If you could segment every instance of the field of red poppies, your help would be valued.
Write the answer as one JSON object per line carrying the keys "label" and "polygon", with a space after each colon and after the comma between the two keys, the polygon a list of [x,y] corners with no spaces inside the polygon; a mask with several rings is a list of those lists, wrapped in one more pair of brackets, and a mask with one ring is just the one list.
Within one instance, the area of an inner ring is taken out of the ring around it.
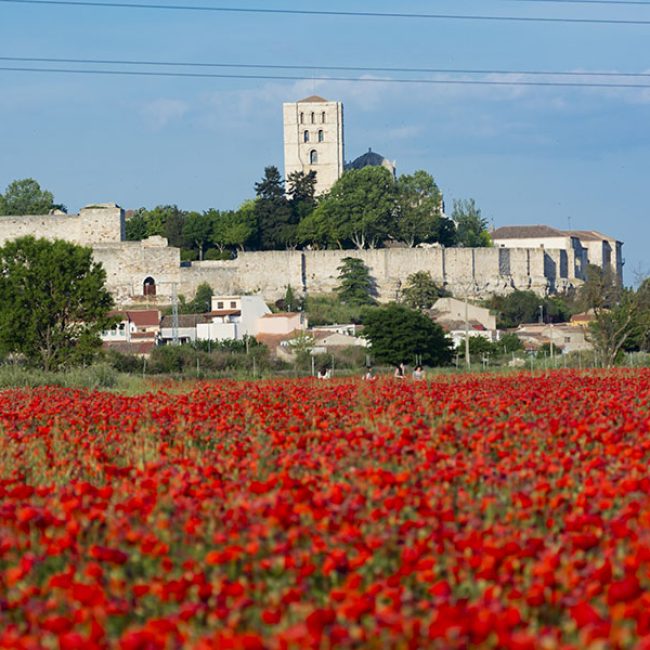
{"label": "field of red poppies", "polygon": [[650,648],[650,372],[585,373],[560,371],[545,375],[469,376],[425,382],[295,381],[201,384],[184,393],[158,393],[136,397],[53,388],[0,393],[0,648],[244,649],[333,648]]}

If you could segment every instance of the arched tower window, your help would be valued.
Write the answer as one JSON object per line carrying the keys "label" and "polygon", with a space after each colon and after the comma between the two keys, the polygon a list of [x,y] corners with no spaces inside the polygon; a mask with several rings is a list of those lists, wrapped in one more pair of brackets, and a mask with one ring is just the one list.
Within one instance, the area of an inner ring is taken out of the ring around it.
{"label": "arched tower window", "polygon": [[318,163],[318,155],[316,150],[311,150],[309,156],[310,164],[314,165]]}
{"label": "arched tower window", "polygon": [[318,142],[323,142],[324,140],[324,132],[321,128],[318,132]]}
{"label": "arched tower window", "polygon": [[143,283],[143,296],[156,296],[156,287],[155,280],[151,277],[147,277]]}
{"label": "arched tower window", "polygon": [[313,111],[311,114],[311,123],[314,124],[315,124],[315,114]]}
{"label": "arched tower window", "polygon": [[300,124],[303,124],[304,122],[304,113],[302,112],[300,112]]}
{"label": "arched tower window", "polygon": [[307,130],[305,130],[303,134],[303,142],[305,142],[306,143],[310,141],[309,131]]}
{"label": "arched tower window", "polygon": [[326,121],[326,113],[324,110],[321,114],[321,123],[323,123],[323,125]]}

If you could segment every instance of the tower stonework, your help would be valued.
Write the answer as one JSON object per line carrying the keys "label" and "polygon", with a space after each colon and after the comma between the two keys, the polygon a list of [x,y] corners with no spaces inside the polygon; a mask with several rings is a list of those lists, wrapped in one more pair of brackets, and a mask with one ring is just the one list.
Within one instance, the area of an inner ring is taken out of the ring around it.
{"label": "tower stonework", "polygon": [[297,102],[283,104],[284,134],[285,178],[295,171],[316,172],[316,195],[326,193],[344,172],[343,106],[341,102],[330,101],[318,96],[311,96]]}

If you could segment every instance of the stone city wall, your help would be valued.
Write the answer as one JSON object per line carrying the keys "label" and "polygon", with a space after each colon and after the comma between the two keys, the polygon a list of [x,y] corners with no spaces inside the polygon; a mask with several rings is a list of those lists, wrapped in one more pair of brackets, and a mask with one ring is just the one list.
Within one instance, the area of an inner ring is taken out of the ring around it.
{"label": "stone city wall", "polygon": [[124,211],[114,204],[107,204],[88,207],[81,209],[79,214],[75,215],[54,214],[50,215],[6,216],[0,217],[0,245],[20,237],[31,235],[38,238],[55,239],[61,239],[72,243],[89,246],[96,243],[119,242],[124,238]]}
{"label": "stone city wall", "polygon": [[[146,240],[130,242],[120,242],[105,244],[97,244],[93,246],[93,258],[104,266],[107,276],[106,285],[118,304],[139,303],[144,302],[170,304],[174,288],[178,291],[180,280],[180,249],[167,246],[167,239],[160,237],[152,237]],[[155,286],[155,296],[144,296],[144,283],[150,278]]]}
{"label": "stone city wall", "polygon": [[359,258],[366,264],[376,285],[379,300],[385,302],[396,299],[410,274],[426,270],[438,284],[443,285],[457,295],[468,293],[477,297],[487,297],[493,294],[506,294],[516,289],[531,290],[543,295],[554,288],[554,282],[545,276],[544,249],[509,249],[487,248],[478,249],[444,248],[415,249],[390,249],[360,250],[242,252],[236,260],[215,262],[194,262],[188,267],[181,268],[179,292],[188,297],[193,296],[199,284],[206,281],[217,294],[260,293],[268,302],[282,298],[289,284],[296,291],[315,294],[332,292],[338,284],[339,269],[345,256]]}

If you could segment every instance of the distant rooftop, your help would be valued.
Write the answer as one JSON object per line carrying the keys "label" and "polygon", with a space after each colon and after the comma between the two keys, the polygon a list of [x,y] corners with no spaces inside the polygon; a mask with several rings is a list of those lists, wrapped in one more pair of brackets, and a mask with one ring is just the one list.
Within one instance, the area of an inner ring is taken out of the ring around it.
{"label": "distant rooftop", "polygon": [[533,225],[505,226],[498,228],[490,233],[493,240],[506,239],[519,239],[553,237],[576,237],[582,240],[601,241],[605,240],[610,241],[615,239],[597,231],[589,230],[573,230],[565,231],[546,225],[539,224]]}
{"label": "distant rooftop", "polygon": [[395,163],[385,158],[385,157],[369,148],[367,152],[358,157],[345,165],[347,169],[362,169],[371,166],[381,166],[387,168],[394,176],[396,168]]}
{"label": "distant rooftop", "polygon": [[567,233],[558,229],[545,225],[525,225],[521,226],[505,226],[498,228],[490,233],[493,240],[504,239],[537,238],[544,237],[566,237]]}
{"label": "distant rooftop", "polygon": [[298,103],[326,103],[329,101],[321,96],[313,95],[298,101]]}
{"label": "distant rooftop", "polygon": [[610,241],[615,239],[597,231],[591,230],[587,231],[583,230],[570,230],[572,231],[567,231],[567,233],[577,237],[582,240],[588,240],[595,241],[608,240]]}

